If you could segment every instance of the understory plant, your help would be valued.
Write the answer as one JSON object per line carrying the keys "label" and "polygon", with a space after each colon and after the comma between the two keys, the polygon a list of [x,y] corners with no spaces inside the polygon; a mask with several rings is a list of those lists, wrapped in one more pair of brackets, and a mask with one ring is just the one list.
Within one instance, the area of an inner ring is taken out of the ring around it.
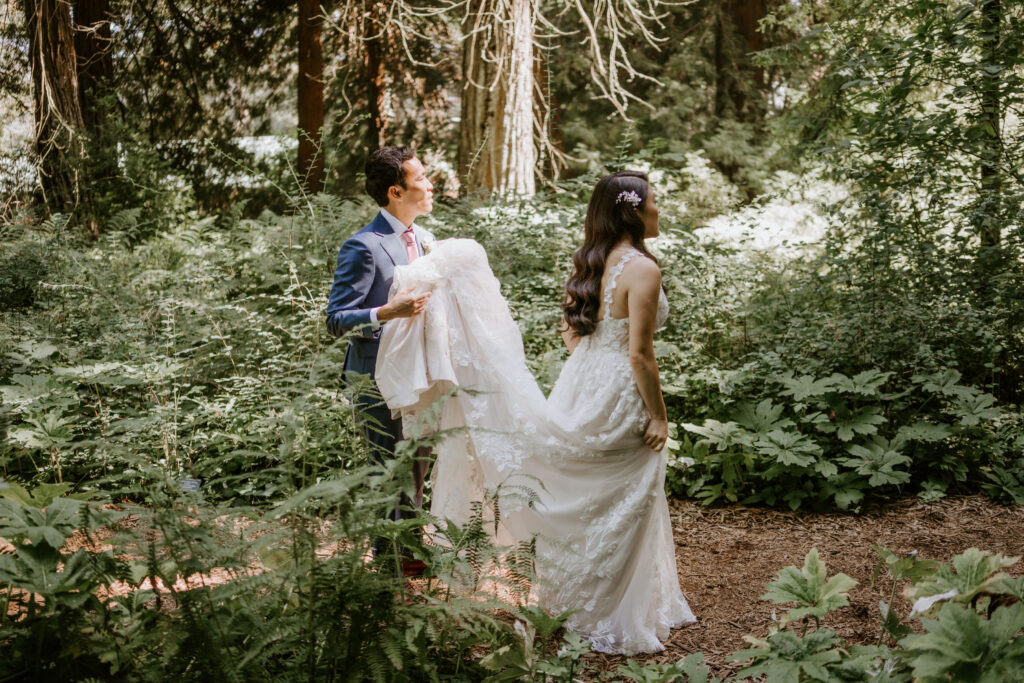
{"label": "understory plant", "polygon": [[727,659],[747,663],[736,675],[738,682],[765,675],[767,681],[877,681],[937,683],[941,681],[1019,681],[1024,675],[1024,578],[1013,578],[1001,570],[1020,560],[971,548],[953,558],[950,565],[916,557],[916,553],[901,557],[886,548],[874,547],[880,559],[874,576],[884,567],[892,574],[894,596],[898,584],[904,582],[903,596],[913,603],[905,618],[920,622],[914,633],[890,602],[879,601],[881,635],[878,644],[847,645],[835,632],[822,626],[820,619],[849,604],[848,593],[858,582],[841,573],[829,578],[815,548],[807,554],[802,570],[792,566],[781,570],[762,599],[797,605],[774,624],[766,638],[744,637],[753,647],[734,653]]}
{"label": "understory plant", "polygon": [[708,504],[717,501],[783,503],[794,509],[807,504],[819,508],[858,509],[866,495],[885,496],[895,492],[915,491],[926,501],[942,497],[951,486],[988,479],[987,487],[1013,495],[1015,483],[1001,464],[1015,455],[1021,444],[1019,438],[1005,439],[1000,421],[1016,422],[989,394],[959,382],[961,377],[955,370],[915,375],[901,381],[891,373],[872,368],[849,377],[841,373],[820,377],[787,371],[768,374],[759,390],[749,381],[747,392],[766,397],[756,401],[742,397],[724,410],[729,420],[707,419],[701,424],[685,423],[681,427],[699,438],[673,444],[694,462],[675,482],[678,488]]}

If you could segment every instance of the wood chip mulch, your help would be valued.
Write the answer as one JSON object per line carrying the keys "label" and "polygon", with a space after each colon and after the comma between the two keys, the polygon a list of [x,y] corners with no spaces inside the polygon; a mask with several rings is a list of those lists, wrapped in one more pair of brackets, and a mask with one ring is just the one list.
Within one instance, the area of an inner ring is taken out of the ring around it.
{"label": "wood chip mulch", "polygon": [[[790,565],[802,567],[805,554],[816,546],[830,576],[842,571],[860,582],[850,593],[850,605],[827,616],[822,622],[850,644],[875,644],[881,635],[878,600],[889,600],[893,581],[884,569],[872,587],[871,577],[878,558],[871,545],[881,545],[901,555],[917,549],[919,556],[948,563],[954,555],[972,547],[1013,556],[1024,556],[1024,507],[1004,507],[980,495],[949,497],[930,504],[907,498],[859,514],[792,512],[740,506],[706,508],[688,501],[670,501],[678,571],[682,590],[699,621],[671,632],[664,652],[634,657],[638,662],[674,663],[691,652],[703,652],[713,673],[722,676],[740,669],[742,664],[724,662],[726,655],[749,646],[741,637],[747,634],[763,637],[769,632],[773,608],[780,617],[791,605],[777,605],[758,599],[781,568]],[[627,658],[594,653],[586,656],[587,665],[608,672],[616,670]],[[898,586],[893,606],[904,619],[910,610],[910,602],[901,596],[902,586]],[[1014,576],[1024,573],[1024,562],[1019,562],[1007,571]]]}

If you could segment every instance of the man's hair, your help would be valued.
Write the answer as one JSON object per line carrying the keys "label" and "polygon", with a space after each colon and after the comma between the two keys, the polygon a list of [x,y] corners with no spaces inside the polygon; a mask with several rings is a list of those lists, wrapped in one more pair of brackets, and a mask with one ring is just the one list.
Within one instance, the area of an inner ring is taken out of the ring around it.
{"label": "man's hair", "polygon": [[388,189],[395,184],[406,189],[404,162],[411,159],[415,158],[415,153],[408,147],[388,146],[377,150],[370,154],[365,166],[365,189],[379,206],[384,207],[389,204]]}

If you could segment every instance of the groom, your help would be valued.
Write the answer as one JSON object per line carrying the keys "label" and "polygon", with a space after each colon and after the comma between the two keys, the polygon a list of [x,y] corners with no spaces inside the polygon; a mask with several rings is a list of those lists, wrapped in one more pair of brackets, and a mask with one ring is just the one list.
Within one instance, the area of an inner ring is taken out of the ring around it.
{"label": "groom", "polygon": [[[432,240],[432,234],[414,224],[416,218],[432,211],[433,187],[422,164],[408,147],[383,147],[370,155],[365,167],[365,189],[381,209],[374,219],[345,242],[340,249],[326,313],[326,329],[336,337],[351,332],[344,362],[345,382],[351,381],[350,373],[366,374],[374,378],[381,327],[389,320],[420,315],[429,299],[430,293],[417,294],[411,288],[398,292],[389,302],[388,297],[396,265],[406,265],[423,254],[423,242]],[[373,383],[373,391],[357,397],[357,404],[367,419],[365,432],[373,459],[381,465],[394,456],[395,443],[402,438],[401,419],[394,419]],[[401,509],[410,505],[415,508],[421,507],[430,448],[420,448],[413,466],[415,493],[412,501],[404,500],[390,515],[397,520],[414,514]],[[406,559],[402,571],[407,575],[422,572],[422,563]]]}

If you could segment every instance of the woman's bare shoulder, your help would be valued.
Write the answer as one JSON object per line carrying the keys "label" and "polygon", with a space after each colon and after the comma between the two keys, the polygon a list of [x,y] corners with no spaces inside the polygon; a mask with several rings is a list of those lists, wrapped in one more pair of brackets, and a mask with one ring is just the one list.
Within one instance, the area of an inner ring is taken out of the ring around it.
{"label": "woman's bare shoulder", "polygon": [[632,259],[625,265],[621,274],[620,279],[624,285],[628,286],[637,285],[652,284],[656,286],[660,286],[661,280],[661,273],[660,268],[654,260],[646,257],[638,257]]}

